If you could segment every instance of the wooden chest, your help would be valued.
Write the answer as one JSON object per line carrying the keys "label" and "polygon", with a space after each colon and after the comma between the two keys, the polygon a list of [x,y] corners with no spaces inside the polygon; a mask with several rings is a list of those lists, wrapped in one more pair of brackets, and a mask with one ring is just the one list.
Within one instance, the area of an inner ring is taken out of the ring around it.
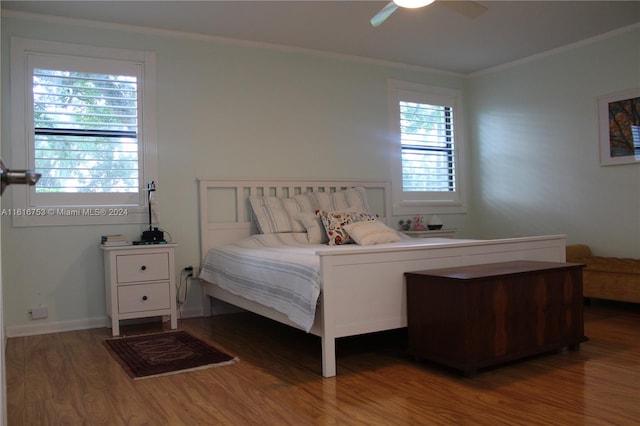
{"label": "wooden chest", "polygon": [[588,340],[584,335],[582,281],[582,264],[527,261],[513,261],[406,273],[409,350],[416,357],[437,362],[463,371],[466,375],[473,376],[478,369],[566,347],[577,351],[580,343]]}

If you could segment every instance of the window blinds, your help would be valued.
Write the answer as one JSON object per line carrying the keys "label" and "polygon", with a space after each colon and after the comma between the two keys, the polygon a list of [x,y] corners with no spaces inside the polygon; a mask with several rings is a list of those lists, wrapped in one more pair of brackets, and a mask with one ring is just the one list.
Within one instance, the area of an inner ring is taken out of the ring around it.
{"label": "window blinds", "polygon": [[456,191],[453,116],[452,107],[404,101],[400,101],[400,122],[402,154],[402,179],[404,191],[420,191],[431,192]]}
{"label": "window blinds", "polygon": [[34,151],[35,167],[42,176],[35,192],[81,193],[138,192],[139,155],[138,136],[138,85],[136,76],[91,73],[33,68]]}

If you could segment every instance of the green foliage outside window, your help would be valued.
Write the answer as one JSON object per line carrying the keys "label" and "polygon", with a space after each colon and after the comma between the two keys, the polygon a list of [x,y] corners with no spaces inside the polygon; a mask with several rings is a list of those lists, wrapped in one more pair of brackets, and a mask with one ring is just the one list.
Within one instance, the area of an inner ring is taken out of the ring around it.
{"label": "green foliage outside window", "polygon": [[453,136],[452,107],[400,101],[400,124],[402,151],[402,178],[404,191],[455,191]]}
{"label": "green foliage outside window", "polygon": [[138,192],[138,180],[139,164],[137,82],[135,77],[118,75],[84,73],[71,71],[35,69],[33,75],[34,139],[35,169],[43,175],[36,188],[36,192],[84,192],[88,193],[107,192]]}

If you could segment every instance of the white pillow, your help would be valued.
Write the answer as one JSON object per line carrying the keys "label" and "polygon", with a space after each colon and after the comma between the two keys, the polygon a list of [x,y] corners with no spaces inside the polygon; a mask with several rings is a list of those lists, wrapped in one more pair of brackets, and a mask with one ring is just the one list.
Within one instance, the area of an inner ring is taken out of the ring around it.
{"label": "white pillow", "polygon": [[320,211],[318,214],[321,218],[324,227],[328,238],[328,245],[337,245],[353,243],[354,241],[344,227],[344,225],[355,222],[364,221],[371,221],[376,220],[377,217],[368,213],[349,209],[346,211],[336,211],[330,212]]}
{"label": "white pillow", "polygon": [[309,197],[313,199],[316,206],[316,210],[335,211],[353,209],[370,213],[370,209],[367,200],[366,188],[360,187],[354,187],[349,189],[333,192],[310,192],[306,193]]}
{"label": "white pillow", "polygon": [[397,242],[402,240],[396,231],[388,227],[383,223],[377,220],[367,221],[354,222],[343,225],[344,229],[355,242],[360,245],[371,245],[383,243]]}
{"label": "white pillow", "polygon": [[274,233],[304,232],[305,230],[301,222],[292,217],[302,211],[295,201],[296,200],[276,197],[250,197],[249,200],[260,232],[265,234]]}
{"label": "white pillow", "polygon": [[315,213],[301,213],[297,215],[298,220],[300,220],[305,228],[307,232],[307,238],[310,244],[326,244],[329,240],[327,235],[323,224],[321,219],[319,215]]}
{"label": "white pillow", "polygon": [[305,232],[305,227],[297,216],[302,213],[314,213],[320,210],[330,211],[351,208],[361,211],[368,212],[369,208],[366,198],[366,190],[362,187],[355,187],[344,190],[333,192],[305,192],[289,198],[270,196],[250,196],[249,201],[260,233],[276,233]]}

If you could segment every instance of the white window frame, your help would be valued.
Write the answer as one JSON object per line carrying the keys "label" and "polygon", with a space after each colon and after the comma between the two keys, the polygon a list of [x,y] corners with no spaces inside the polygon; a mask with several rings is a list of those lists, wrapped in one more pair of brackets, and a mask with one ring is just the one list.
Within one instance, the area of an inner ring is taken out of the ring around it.
{"label": "white window frame", "polygon": [[[463,213],[467,211],[467,205],[464,187],[465,180],[464,175],[465,168],[464,153],[465,139],[463,126],[464,116],[462,97],[462,92],[456,89],[444,88],[395,80],[388,80],[388,93],[390,117],[391,141],[391,153],[390,151],[392,182],[392,215],[413,215],[432,214]],[[453,107],[453,126],[455,134],[454,146],[455,190],[443,192],[437,191],[404,191],[402,175],[402,155],[400,117],[400,101],[405,101]]]}
{"label": "white window frame", "polygon": [[140,186],[138,194],[126,203],[114,203],[112,194],[88,194],[93,201],[86,203],[70,203],[65,194],[47,194],[47,197],[37,196],[34,187],[23,185],[10,186],[12,201],[11,213],[13,226],[29,226],[82,225],[103,224],[122,224],[145,223],[148,219],[146,181],[157,181],[156,96],[155,92],[156,72],[155,52],[100,47],[12,37],[11,42],[11,101],[12,121],[10,167],[16,169],[34,169],[34,125],[29,102],[33,102],[32,91],[33,82],[29,64],[34,57],[45,56],[62,58],[67,57],[75,62],[85,60],[90,67],[102,63],[106,66],[105,73],[110,73],[109,64],[119,61],[141,69],[140,91],[142,100],[139,109],[139,182]]}

